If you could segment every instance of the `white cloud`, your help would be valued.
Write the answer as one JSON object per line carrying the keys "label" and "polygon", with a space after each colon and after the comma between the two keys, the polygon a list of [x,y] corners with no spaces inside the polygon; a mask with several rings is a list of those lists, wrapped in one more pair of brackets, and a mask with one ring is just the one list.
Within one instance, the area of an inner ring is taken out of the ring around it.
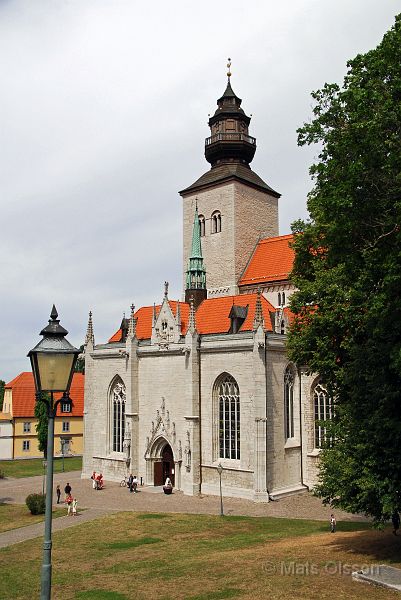
{"label": "white cloud", "polygon": [[208,134],[207,118],[225,87],[226,57],[232,57],[232,84],[247,113],[253,113],[251,133],[257,137],[258,148],[252,168],[284,196],[280,200],[281,233],[288,233],[290,221],[306,214],[305,201],[310,185],[308,170],[314,151],[296,148],[296,128],[311,117],[310,91],[321,87],[325,81],[342,81],[348,59],[377,45],[394,20],[395,4],[392,0],[317,1],[306,0],[278,5],[270,0],[233,0],[229,3],[175,1],[167,4],[158,0],[148,4],[125,0],[16,1],[0,3],[0,56],[2,91],[0,98],[0,165],[1,216],[0,257],[1,275],[0,378],[8,380],[29,366],[24,355],[34,345],[55,301],[63,325],[70,330],[69,339],[79,345],[84,338],[88,309],[94,310],[95,335],[99,342],[110,336],[133,300],[137,306],[160,301],[164,279],[171,280],[171,296],[181,296],[181,200],[177,194],[209,168],[203,157],[203,143]]}

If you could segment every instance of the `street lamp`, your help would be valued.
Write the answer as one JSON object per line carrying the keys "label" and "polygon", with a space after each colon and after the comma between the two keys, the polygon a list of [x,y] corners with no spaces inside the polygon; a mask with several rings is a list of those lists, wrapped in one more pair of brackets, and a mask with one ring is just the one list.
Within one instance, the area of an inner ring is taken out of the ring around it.
{"label": "street lamp", "polygon": [[219,475],[220,493],[220,516],[224,516],[223,505],[222,486],[222,477],[223,467],[220,462],[217,467],[217,471]]}
{"label": "street lamp", "polygon": [[65,448],[66,440],[63,438],[61,438],[60,443],[61,443],[62,457],[62,471],[64,474],[64,464]]}
{"label": "street lamp", "polygon": [[[65,403],[69,401],[68,392],[70,387],[76,361],[80,351],[69,343],[65,338],[68,333],[59,323],[57,309],[53,306],[48,324],[40,333],[44,338],[27,354],[30,359],[35,383],[37,401],[45,402],[47,407],[48,423],[46,495],[44,546],[41,580],[41,600],[51,600],[51,577],[52,573],[51,558],[51,552],[53,477],[54,431],[54,421],[57,411],[57,407],[61,400]],[[57,391],[64,394],[62,398],[54,402],[54,395]],[[50,393],[50,399],[46,395]]]}

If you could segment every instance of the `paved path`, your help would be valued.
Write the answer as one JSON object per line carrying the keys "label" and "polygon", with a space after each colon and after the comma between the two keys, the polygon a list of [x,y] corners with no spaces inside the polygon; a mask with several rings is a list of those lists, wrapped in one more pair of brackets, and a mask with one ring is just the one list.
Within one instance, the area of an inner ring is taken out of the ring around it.
{"label": "paved path", "polygon": [[[53,521],[53,530],[57,531],[108,514],[121,511],[189,513],[196,514],[220,514],[220,498],[215,496],[189,497],[177,491],[170,495],[166,495],[156,488],[140,487],[138,494],[130,493],[127,488],[121,488],[118,483],[106,481],[104,489],[99,491],[93,490],[91,480],[81,478],[80,471],[54,475],[54,489],[58,483],[63,491],[68,480],[72,488],[72,495],[78,499],[78,507],[88,508],[78,517],[59,517]],[[228,515],[266,516],[290,518],[301,518],[328,521],[332,509],[323,506],[320,500],[308,493],[302,493],[268,503],[255,503],[251,501],[235,498],[224,498],[224,512]],[[28,478],[0,480],[0,502],[24,504],[27,494],[42,491],[42,476]],[[43,522],[0,534],[0,547],[2,547],[43,535]],[[365,520],[365,518],[335,510],[337,520]]]}

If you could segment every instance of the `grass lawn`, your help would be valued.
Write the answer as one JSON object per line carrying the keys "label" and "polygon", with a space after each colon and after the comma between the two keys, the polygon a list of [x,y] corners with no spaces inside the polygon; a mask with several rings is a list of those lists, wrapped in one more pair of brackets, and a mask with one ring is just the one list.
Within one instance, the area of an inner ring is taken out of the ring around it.
{"label": "grass lawn", "polygon": [[[40,515],[32,515],[26,505],[17,505],[0,503],[0,533],[13,529],[37,523],[44,520],[44,514]],[[64,508],[57,508],[53,509],[53,518],[66,515],[66,509]]]}
{"label": "grass lawn", "polygon": [[[312,521],[262,518],[169,514],[145,514],[129,512],[112,515],[56,533],[53,537],[53,600],[95,600],[215,600],[229,598],[283,600],[323,600],[327,599],[366,600],[399,599],[399,593],[354,582],[351,578],[350,571],[369,565],[386,562],[401,566],[401,537],[394,537],[389,529],[383,532],[373,531],[364,523],[341,523],[335,535],[327,532],[327,523]],[[0,599],[8,599],[21,600],[39,597],[42,538],[0,550]]]}
{"label": "grass lawn", "polygon": [[[42,459],[21,459],[19,460],[0,461],[0,470],[4,475],[6,477],[14,477],[19,478],[32,476],[43,475],[44,468]],[[64,459],[64,467],[65,471],[74,471],[82,469],[82,457],[69,457]],[[61,473],[63,464],[62,458],[54,458],[54,473]]]}

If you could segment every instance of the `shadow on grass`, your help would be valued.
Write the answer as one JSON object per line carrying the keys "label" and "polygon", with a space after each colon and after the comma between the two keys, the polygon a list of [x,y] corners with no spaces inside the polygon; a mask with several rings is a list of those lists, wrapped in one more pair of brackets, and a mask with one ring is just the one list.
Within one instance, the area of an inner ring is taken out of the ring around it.
{"label": "shadow on grass", "polygon": [[359,554],[367,557],[368,560],[383,561],[394,563],[401,563],[401,536],[393,536],[391,528],[387,528],[381,531],[379,530],[373,530],[356,532],[352,538],[341,536],[341,532],[336,532],[335,537],[335,545],[340,550],[350,554]]}
{"label": "shadow on grass", "polygon": [[78,600],[128,600],[128,597],[120,593],[111,591],[103,590],[95,589],[97,590],[91,590],[79,592],[75,595],[75,599]]}

